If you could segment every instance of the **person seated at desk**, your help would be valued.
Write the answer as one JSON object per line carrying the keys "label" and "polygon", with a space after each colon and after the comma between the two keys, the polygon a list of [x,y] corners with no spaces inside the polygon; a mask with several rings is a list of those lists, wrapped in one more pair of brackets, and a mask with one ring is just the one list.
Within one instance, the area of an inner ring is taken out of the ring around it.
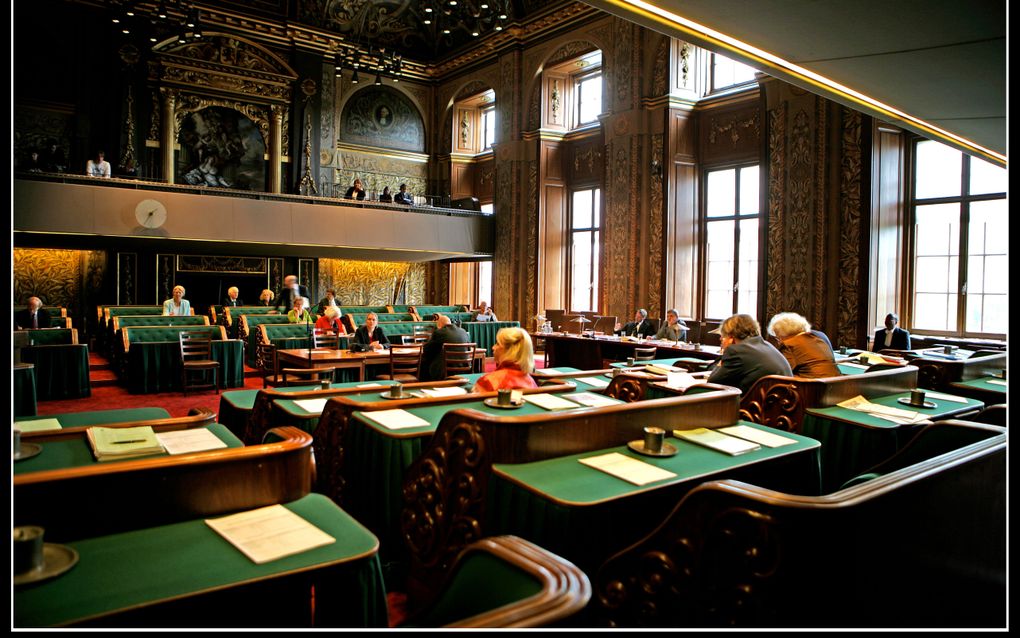
{"label": "person seated at desk", "polygon": [[642,337],[650,337],[655,336],[656,332],[651,322],[647,320],[648,313],[646,309],[638,309],[634,316],[634,321],[626,324],[621,327],[621,323],[617,323],[614,328],[614,334],[623,336]]}
{"label": "person seated at desk", "polygon": [[335,297],[335,290],[331,288],[326,290],[325,296],[320,301],[318,305],[318,314],[323,315],[328,307],[332,307],[336,309],[338,313],[338,317],[342,315],[338,304]]}
{"label": "person seated at desk", "polygon": [[191,316],[190,302],[183,298],[185,293],[185,287],[178,285],[172,289],[172,298],[163,302],[163,307],[162,316]]}
{"label": "person seated at desk", "polygon": [[539,386],[530,373],[534,371],[534,358],[532,341],[527,332],[520,328],[510,327],[501,329],[496,335],[496,342],[493,346],[493,353],[496,365],[496,369],[478,379],[473,389],[474,392],[487,392],[502,389],[527,388],[535,388]]}
{"label": "person seated at desk", "polygon": [[443,345],[447,343],[467,343],[471,341],[469,334],[463,329],[454,325],[448,316],[437,313],[436,317],[436,327],[429,340],[424,344],[422,352],[421,371],[423,381],[437,381],[446,379],[443,353]]}
{"label": "person seated at desk", "polygon": [[222,305],[226,307],[232,307],[243,306],[244,304],[243,300],[239,298],[239,289],[236,287],[230,287],[227,292],[227,296]]}
{"label": "person seated at desk", "polygon": [[899,319],[898,314],[894,313],[889,313],[886,317],[884,322],[885,328],[877,330],[874,336],[873,350],[877,352],[884,349],[905,350],[911,350],[911,345],[910,334],[907,330],[897,327]]}
{"label": "person seated at desk", "polygon": [[345,192],[345,198],[351,199],[364,200],[366,196],[366,193],[363,187],[360,179],[355,179],[353,185]]}
{"label": "person seated at desk", "polygon": [[307,299],[299,296],[294,299],[293,306],[291,310],[287,313],[288,322],[293,323],[312,323],[310,312],[306,309]]}
{"label": "person seated at desk", "polygon": [[19,311],[14,314],[14,330],[20,330],[51,328],[52,322],[49,312],[42,311],[43,304],[40,298],[34,296],[29,298],[28,303],[28,308]]}
{"label": "person seated at desk", "polygon": [[379,203],[393,203],[393,197],[388,186],[385,186],[382,192],[379,197]]}
{"label": "person seated at desk", "polygon": [[367,350],[380,351],[388,348],[390,344],[381,327],[378,326],[378,318],[376,313],[371,312],[366,315],[364,324],[358,327],[354,334],[353,343],[359,346],[362,351]]}
{"label": "person seated at desk", "polygon": [[327,306],[322,316],[317,319],[314,326],[316,329],[329,331],[338,335],[343,335],[347,334],[345,329],[340,319],[339,309],[335,306]]}
{"label": "person seated at desk", "polygon": [[111,178],[111,167],[108,161],[104,160],[104,151],[98,151],[96,157],[87,161],[86,172],[86,176],[105,178]]}
{"label": "person seated at desk", "polygon": [[841,376],[834,360],[834,354],[830,345],[811,330],[810,324],[805,317],[793,312],[777,313],[770,321],[767,330],[768,334],[776,337],[780,343],[779,350],[789,363],[794,376],[805,378],[819,378]]}
{"label": "person seated at desk", "polygon": [[686,341],[688,326],[680,319],[677,309],[671,309],[667,311],[667,322],[661,326],[655,335],[655,339],[674,341]]}
{"label": "person seated at desk", "polygon": [[771,344],[762,339],[758,322],[748,314],[736,314],[723,321],[717,329],[710,332],[720,335],[721,351],[722,355],[709,369],[708,382],[736,387],[743,393],[747,392],[759,378],[771,374],[792,376],[792,369],[784,356]]}
{"label": "person seated at desk", "polygon": [[269,307],[275,296],[272,290],[268,289],[264,289],[260,294],[257,306]]}
{"label": "person seated at desk", "polygon": [[409,205],[414,205],[413,196],[406,191],[407,186],[406,183],[402,183],[399,187],[399,191],[393,198],[394,203]]}
{"label": "person seated at desk", "polygon": [[494,322],[498,320],[492,309],[488,306],[486,301],[481,301],[478,310],[472,318],[472,321],[479,322],[492,321]]}

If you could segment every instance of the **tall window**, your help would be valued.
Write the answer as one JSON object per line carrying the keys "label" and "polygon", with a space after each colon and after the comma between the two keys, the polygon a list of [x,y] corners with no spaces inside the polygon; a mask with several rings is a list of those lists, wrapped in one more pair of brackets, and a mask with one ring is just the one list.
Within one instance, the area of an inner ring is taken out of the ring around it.
{"label": "tall window", "polygon": [[1005,334],[1008,320],[1008,215],[1006,194],[1007,182],[1006,170],[933,141],[921,140],[916,143],[913,181],[914,261],[913,312],[910,328],[962,335],[973,334]]}
{"label": "tall window", "polygon": [[706,172],[705,180],[705,197],[706,241],[705,318],[723,319],[737,312],[757,316],[758,283],[759,189],[759,167],[754,165]]}
{"label": "tall window", "polygon": [[597,188],[573,191],[571,203],[570,262],[570,289],[569,309],[575,311],[592,311],[598,308],[598,287],[600,230],[601,190]]}
{"label": "tall window", "polygon": [[602,74],[600,70],[576,78],[575,88],[577,103],[577,126],[581,126],[595,122],[602,111]]}
{"label": "tall window", "polygon": [[495,132],[495,108],[491,106],[481,111],[481,125],[482,143],[481,148],[483,151],[491,148],[494,142]]}
{"label": "tall window", "polygon": [[491,306],[493,302],[492,295],[492,261],[483,261],[477,263],[477,294],[475,299],[476,304],[485,301]]}
{"label": "tall window", "polygon": [[712,54],[711,90],[716,91],[750,82],[755,79],[755,70],[747,65],[731,60],[719,54]]}

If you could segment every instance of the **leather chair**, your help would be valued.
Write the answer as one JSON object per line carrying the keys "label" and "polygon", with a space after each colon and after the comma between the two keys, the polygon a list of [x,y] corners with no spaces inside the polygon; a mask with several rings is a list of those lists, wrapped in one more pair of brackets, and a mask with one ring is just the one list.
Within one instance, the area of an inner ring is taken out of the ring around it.
{"label": "leather chair", "polygon": [[390,373],[378,375],[379,379],[393,380],[403,382],[415,382],[419,380],[422,351],[421,345],[390,347]]}

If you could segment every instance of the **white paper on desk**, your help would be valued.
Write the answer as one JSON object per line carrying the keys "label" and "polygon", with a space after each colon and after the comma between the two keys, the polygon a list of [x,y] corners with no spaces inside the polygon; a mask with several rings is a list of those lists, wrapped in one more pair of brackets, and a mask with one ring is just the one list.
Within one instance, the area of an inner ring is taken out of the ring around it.
{"label": "white paper on desk", "polygon": [[1007,386],[1007,381],[1003,380],[993,379],[989,379],[988,378],[987,383],[1004,386]]}
{"label": "white paper on desk", "polygon": [[757,429],[746,425],[735,425],[726,427],[718,428],[718,431],[736,437],[750,441],[769,448],[774,448],[797,443],[796,439],[793,439]]}
{"label": "white paper on desk", "polygon": [[202,451],[220,448],[226,448],[228,445],[207,428],[193,428],[176,431],[156,433],[156,438],[163,446],[166,452],[171,455]]}
{"label": "white paper on desk", "polygon": [[551,394],[543,393],[531,393],[523,396],[524,400],[548,410],[552,410],[578,408],[579,404],[572,402]]}
{"label": "white paper on desk", "polygon": [[402,409],[379,410],[360,413],[366,417],[391,430],[399,429],[429,426],[429,422]]}
{"label": "white paper on desk", "polygon": [[938,400],[947,401],[966,404],[968,403],[967,399],[960,397],[953,396],[935,392],[925,391],[926,398],[934,399]]}
{"label": "white paper on desk", "polygon": [[703,428],[695,428],[687,430],[673,430],[674,436],[733,456],[759,450],[760,446],[758,443],[732,436],[727,435],[713,429]]}
{"label": "white paper on desk", "polygon": [[616,405],[624,402],[604,396],[589,392],[576,392],[570,395],[572,401],[588,407],[600,407]]}
{"label": "white paper on desk", "polygon": [[334,543],[335,539],[302,518],[281,505],[278,504],[217,519],[207,519],[205,522],[255,563],[260,564],[329,544]]}
{"label": "white paper on desk", "polygon": [[579,459],[579,462],[639,486],[664,479],[673,478],[676,474],[637,459],[632,458],[620,453],[615,452],[596,456]]}
{"label": "white paper on desk", "polygon": [[577,378],[576,381],[581,382],[594,387],[601,388],[605,388],[609,386],[609,381],[603,378],[595,377],[587,377],[585,378]]}
{"label": "white paper on desk", "polygon": [[34,432],[56,430],[63,429],[58,419],[54,418],[47,418],[45,419],[36,419],[28,421],[19,421],[13,423],[13,428],[23,432]]}
{"label": "white paper on desk", "polygon": [[869,366],[856,363],[845,362],[841,362],[837,365],[848,367],[864,370],[868,370]]}
{"label": "white paper on desk", "polygon": [[359,384],[355,387],[360,388],[369,388],[384,387],[384,385],[383,384],[375,383],[368,383],[366,384]]}
{"label": "white paper on desk", "polygon": [[467,390],[462,387],[443,387],[441,388],[423,388],[420,392],[429,397],[445,397],[463,395],[468,393]]}
{"label": "white paper on desk", "polygon": [[321,414],[324,410],[328,399],[322,398],[324,399],[308,399],[294,400],[294,404],[303,409],[307,412],[313,414]]}
{"label": "white paper on desk", "polygon": [[671,372],[667,375],[666,384],[669,387],[684,390],[692,386],[700,383],[704,383],[704,379],[698,379],[686,372]]}
{"label": "white paper on desk", "polygon": [[926,420],[926,418],[916,411],[902,409],[876,404],[870,402],[862,396],[860,395],[836,404],[844,408],[867,413],[873,416],[896,423],[904,424],[915,423]]}

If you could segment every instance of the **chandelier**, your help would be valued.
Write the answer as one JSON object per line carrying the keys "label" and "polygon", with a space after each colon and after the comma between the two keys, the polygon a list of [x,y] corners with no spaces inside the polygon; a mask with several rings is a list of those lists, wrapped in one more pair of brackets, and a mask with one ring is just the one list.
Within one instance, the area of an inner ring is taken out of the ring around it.
{"label": "chandelier", "polygon": [[161,0],[157,3],[144,3],[138,0],[116,0],[112,3],[112,14],[111,21],[116,29],[126,36],[140,34],[154,44],[172,33],[179,44],[203,39],[203,32],[200,20],[200,11],[194,4],[185,0]]}

